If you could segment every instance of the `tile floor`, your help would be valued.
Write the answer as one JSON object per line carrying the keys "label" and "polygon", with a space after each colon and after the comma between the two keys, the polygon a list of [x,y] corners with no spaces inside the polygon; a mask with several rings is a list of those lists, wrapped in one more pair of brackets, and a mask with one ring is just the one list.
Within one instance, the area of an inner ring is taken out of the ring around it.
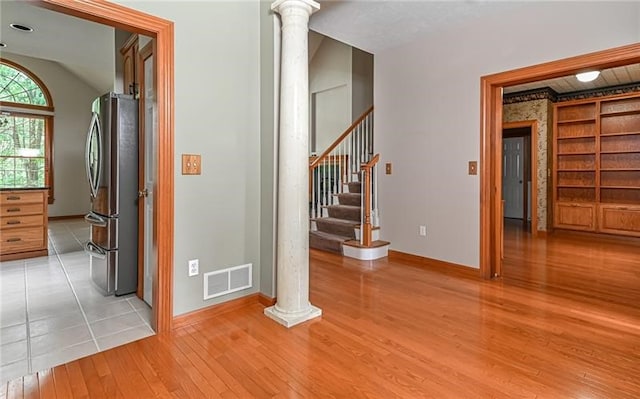
{"label": "tile floor", "polygon": [[81,219],[49,222],[49,256],[16,261],[0,262],[0,384],[17,377],[54,366],[154,334],[149,324],[151,310],[149,306],[134,295],[119,297],[102,295],[92,284],[89,277],[89,262],[82,245],[89,239],[89,226]]}

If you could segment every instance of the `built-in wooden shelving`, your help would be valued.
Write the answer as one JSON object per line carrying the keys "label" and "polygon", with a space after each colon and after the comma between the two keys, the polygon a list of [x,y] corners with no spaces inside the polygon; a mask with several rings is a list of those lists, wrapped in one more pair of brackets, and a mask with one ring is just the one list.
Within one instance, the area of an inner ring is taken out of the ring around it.
{"label": "built-in wooden shelving", "polygon": [[561,103],[554,105],[553,181],[554,227],[559,228],[593,231],[615,234],[640,236],[640,94],[605,97]]}

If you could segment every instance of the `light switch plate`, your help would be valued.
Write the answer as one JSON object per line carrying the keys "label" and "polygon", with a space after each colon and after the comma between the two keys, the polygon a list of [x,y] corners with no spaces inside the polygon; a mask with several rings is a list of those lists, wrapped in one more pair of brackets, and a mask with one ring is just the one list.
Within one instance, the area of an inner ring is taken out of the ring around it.
{"label": "light switch plate", "polygon": [[390,163],[386,163],[385,166],[385,172],[387,175],[391,175],[392,173],[392,164]]}
{"label": "light switch plate", "polygon": [[197,154],[182,154],[182,175],[201,175],[201,156]]}
{"label": "light switch plate", "polygon": [[468,166],[468,174],[471,175],[476,175],[478,174],[477,165],[477,161],[469,161]]}

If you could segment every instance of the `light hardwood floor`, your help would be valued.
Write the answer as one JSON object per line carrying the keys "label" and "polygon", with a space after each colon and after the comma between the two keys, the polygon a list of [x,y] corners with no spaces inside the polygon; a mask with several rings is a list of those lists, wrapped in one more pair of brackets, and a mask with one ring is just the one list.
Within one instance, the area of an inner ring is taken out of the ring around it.
{"label": "light hardwood floor", "polygon": [[585,237],[529,240],[526,234],[506,232],[511,244],[506,252],[505,277],[502,281],[482,281],[454,272],[442,273],[430,267],[398,263],[392,260],[356,261],[325,253],[311,251],[311,302],[323,309],[323,317],[287,330],[263,316],[261,304],[251,305],[178,330],[169,335],[152,337],[10,382],[0,397],[181,398],[330,398],[636,398],[640,397],[640,269],[637,240],[598,244]]}

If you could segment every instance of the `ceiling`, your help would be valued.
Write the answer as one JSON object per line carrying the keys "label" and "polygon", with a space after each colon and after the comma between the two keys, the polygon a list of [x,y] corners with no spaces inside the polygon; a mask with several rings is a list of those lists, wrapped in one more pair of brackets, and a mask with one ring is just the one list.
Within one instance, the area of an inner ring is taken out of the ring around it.
{"label": "ceiling", "polygon": [[507,87],[503,90],[505,94],[547,87],[549,87],[558,93],[564,93],[601,88],[606,87],[627,84],[636,82],[640,82],[640,64],[630,65],[602,70],[600,76],[592,82],[579,82],[574,75],[514,86]]}
{"label": "ceiling", "polygon": [[[418,36],[432,34],[490,14],[497,15],[520,5],[518,2],[466,1],[447,2],[443,1],[411,1],[321,0],[321,11],[311,16],[310,29],[374,54],[385,49],[408,43]],[[12,53],[50,60],[60,64],[100,92],[112,90],[115,73],[115,34],[113,28],[51,11],[31,5],[28,1],[13,1],[1,0],[0,5],[0,40],[8,45],[0,53]],[[572,76],[505,88],[505,93],[527,90],[548,86],[561,93],[640,81],[640,65],[604,70],[598,79],[588,84],[580,83]],[[29,25],[36,29],[31,34],[12,30],[8,25],[14,22]]]}
{"label": "ceiling", "polygon": [[383,1],[361,0],[320,0],[321,9],[310,18],[310,29],[373,54],[382,50],[408,43],[420,36],[451,28],[490,14],[495,15],[522,6],[523,2],[491,1],[419,1],[393,0]]}
{"label": "ceiling", "polygon": [[[8,45],[0,50],[0,55],[4,53],[11,53],[54,61],[58,63],[101,93],[113,89],[115,74],[115,64],[114,51],[115,47],[114,28],[54,12],[31,5],[29,1],[11,1],[1,0],[0,5],[0,41]],[[28,33],[17,31],[9,27],[9,23],[17,23],[34,27],[34,32]]]}

